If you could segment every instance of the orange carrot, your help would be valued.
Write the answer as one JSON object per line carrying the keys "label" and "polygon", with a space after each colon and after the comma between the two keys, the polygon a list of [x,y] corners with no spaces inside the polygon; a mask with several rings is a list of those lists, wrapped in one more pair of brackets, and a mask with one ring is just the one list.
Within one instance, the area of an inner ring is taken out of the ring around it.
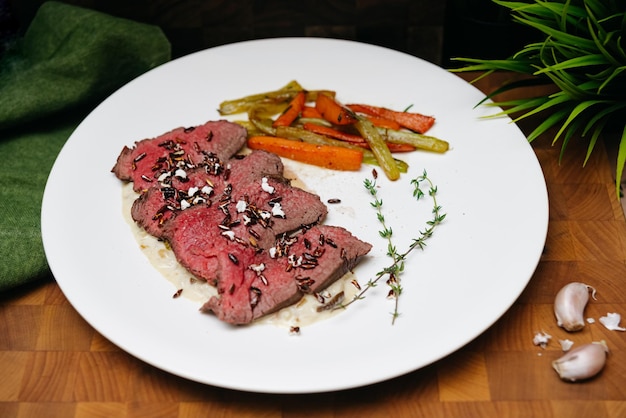
{"label": "orange carrot", "polygon": [[394,153],[405,152],[412,152],[416,150],[417,149],[413,146],[409,144],[402,144],[386,142],[387,145],[390,151],[390,152]]}
{"label": "orange carrot", "polygon": [[385,108],[363,104],[352,104],[347,106],[353,111],[373,116],[381,117],[395,121],[404,127],[419,133],[424,133],[430,129],[436,120],[432,116],[428,116],[417,113],[405,112],[397,111]]}
{"label": "orange carrot", "polygon": [[305,142],[270,136],[253,136],[248,139],[247,144],[249,148],[256,150],[263,150],[274,153],[280,156],[305,163],[336,170],[355,171],[360,169],[363,158],[363,153],[357,150],[335,146],[323,145],[317,145]]}
{"label": "orange carrot", "polygon": [[302,110],[301,115],[302,117],[307,118],[317,118],[321,120],[322,116],[316,108],[312,106],[307,106],[305,105]]}
{"label": "orange carrot", "polygon": [[323,118],[332,123],[338,125],[347,125],[355,123],[357,120],[352,111],[338,102],[333,98],[325,94],[318,94],[315,104],[315,107],[323,117]]}
{"label": "orange carrot", "polygon": [[305,104],[306,98],[305,92],[301,90],[296,95],[290,102],[288,107],[286,109],[273,123],[273,127],[282,126],[288,126],[292,124],[295,119],[299,116]]}
{"label": "orange carrot", "polygon": [[403,127],[398,123],[390,119],[370,115],[366,115],[366,116],[374,125],[378,127],[391,129],[395,130],[399,130]]}
{"label": "orange carrot", "polygon": [[314,123],[304,123],[303,128],[311,132],[322,135],[352,143],[361,144],[367,144],[364,138],[358,135],[351,134],[343,132],[334,128],[316,124]]}

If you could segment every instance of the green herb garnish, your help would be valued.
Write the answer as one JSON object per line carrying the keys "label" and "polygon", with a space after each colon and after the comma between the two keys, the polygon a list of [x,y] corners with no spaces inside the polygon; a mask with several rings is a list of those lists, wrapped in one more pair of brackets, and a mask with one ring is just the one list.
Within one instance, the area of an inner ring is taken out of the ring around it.
{"label": "green herb garnish", "polygon": [[454,72],[467,71],[486,71],[480,78],[492,72],[501,70],[530,75],[528,79],[509,82],[490,94],[485,100],[507,91],[528,86],[553,85],[556,91],[545,96],[493,103],[506,109],[499,114],[521,114],[514,121],[543,112],[547,113],[545,120],[527,136],[530,142],[551,128],[556,128],[553,144],[562,139],[560,160],[569,142],[576,134],[588,139],[587,153],[583,166],[587,162],[602,132],[608,130],[621,133],[618,150],[616,176],[616,192],[619,197],[619,187],[626,158],[626,45],[626,8],[623,0],[556,0],[510,1],[492,0],[497,4],[511,10],[513,20],[540,32],[542,40],[527,45],[507,59],[489,60],[470,58],[455,58],[455,60],[467,63],[466,67],[450,70]]}
{"label": "green herb garnish", "polygon": [[424,250],[426,244],[426,240],[432,236],[435,228],[445,220],[446,214],[441,213],[441,209],[436,200],[437,188],[428,176],[425,169],[422,175],[410,181],[413,188],[412,196],[417,200],[421,200],[426,194],[422,188],[425,184],[428,188],[427,194],[431,197],[433,203],[432,218],[426,222],[426,228],[418,233],[418,237],[414,239],[406,250],[400,254],[393,242],[393,229],[388,226],[382,211],[384,201],[378,196],[377,175],[373,169],[373,179],[364,179],[364,186],[373,198],[371,205],[376,211],[377,220],[383,228],[379,232],[380,236],[387,241],[387,255],[392,261],[390,265],[378,272],[374,278],[369,280],[366,284],[353,299],[342,307],[346,307],[357,300],[363,299],[366,292],[377,285],[381,279],[387,278],[386,283],[390,289],[387,296],[394,299],[394,310],[392,314],[392,325],[399,316],[399,298],[403,291],[400,278],[405,266],[405,262],[409,254],[416,249]]}

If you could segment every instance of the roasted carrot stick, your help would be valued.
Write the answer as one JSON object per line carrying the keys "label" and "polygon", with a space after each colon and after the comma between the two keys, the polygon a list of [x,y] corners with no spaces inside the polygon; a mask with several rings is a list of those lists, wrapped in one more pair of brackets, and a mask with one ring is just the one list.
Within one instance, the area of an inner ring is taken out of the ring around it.
{"label": "roasted carrot stick", "polygon": [[[312,123],[304,123],[303,126],[304,129],[314,133],[341,140],[350,143],[361,146],[366,149],[371,149],[369,145],[363,137],[361,136],[348,133],[332,128]],[[386,142],[391,153],[400,152],[411,152],[416,150],[415,146],[407,143],[394,143]]]}
{"label": "roasted carrot stick", "polygon": [[386,128],[391,129],[398,130],[402,129],[402,126],[398,123],[397,122],[390,119],[370,115],[366,115],[367,118],[377,127]]}
{"label": "roasted carrot stick", "polygon": [[274,153],[280,156],[305,163],[331,169],[349,171],[355,171],[360,169],[363,159],[363,153],[357,150],[347,148],[325,145],[317,145],[309,143],[277,137],[265,136],[254,136],[249,138],[247,144],[249,148],[257,150],[263,150]]}
{"label": "roasted carrot stick", "polygon": [[412,152],[416,150],[417,149],[413,146],[409,144],[400,144],[396,143],[386,142],[387,146],[392,153],[408,152]]}
{"label": "roasted carrot stick", "polygon": [[315,104],[315,108],[319,111],[323,118],[336,125],[347,125],[355,123],[357,120],[352,111],[338,102],[333,98],[325,94],[318,94]]}
{"label": "roasted carrot stick", "polygon": [[281,113],[273,123],[273,127],[282,126],[288,126],[292,124],[295,119],[299,116],[305,104],[306,98],[305,92],[301,90],[296,95],[290,102],[288,106],[283,113]]}
{"label": "roasted carrot stick", "polygon": [[368,115],[386,118],[395,121],[402,126],[415,132],[420,133],[424,133],[431,128],[435,121],[434,117],[424,115],[417,113],[397,111],[381,107],[363,104],[352,104],[348,106],[352,111]]}
{"label": "roasted carrot stick", "polygon": [[358,135],[351,134],[340,131],[334,128],[329,127],[320,125],[313,123],[303,123],[303,128],[307,130],[318,134],[327,136],[333,138],[342,140],[350,143],[361,144],[367,144],[364,138]]}
{"label": "roasted carrot stick", "polygon": [[[276,136],[293,140],[303,141],[317,145],[329,145],[333,146],[359,150],[363,153],[363,164],[379,165],[375,155],[370,149],[366,149],[357,144],[353,144],[343,141],[331,138],[311,132],[299,127],[290,126],[288,127],[277,127],[275,134]],[[394,162],[399,172],[404,173],[408,172],[408,164],[402,160],[394,159]]]}
{"label": "roasted carrot stick", "polygon": [[316,108],[312,106],[306,106],[306,104],[302,110],[301,115],[301,116],[305,118],[315,118],[322,119],[322,116]]}

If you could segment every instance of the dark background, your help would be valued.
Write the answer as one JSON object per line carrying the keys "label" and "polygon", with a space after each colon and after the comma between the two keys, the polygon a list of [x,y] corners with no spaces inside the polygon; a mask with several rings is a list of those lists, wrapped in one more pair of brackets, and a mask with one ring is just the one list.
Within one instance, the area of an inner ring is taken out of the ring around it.
{"label": "dark background", "polygon": [[[504,58],[522,47],[532,36],[518,24],[513,24],[507,10],[487,0],[220,0],[65,0],[64,2],[105,12],[113,15],[160,26],[172,44],[173,58],[210,47],[249,39],[290,36],[307,36],[341,38],[380,45],[411,54],[447,68],[459,65],[449,58],[462,56],[476,58]],[[26,29],[43,0],[0,0],[0,35],[2,42],[0,52],[8,47],[11,41]]]}

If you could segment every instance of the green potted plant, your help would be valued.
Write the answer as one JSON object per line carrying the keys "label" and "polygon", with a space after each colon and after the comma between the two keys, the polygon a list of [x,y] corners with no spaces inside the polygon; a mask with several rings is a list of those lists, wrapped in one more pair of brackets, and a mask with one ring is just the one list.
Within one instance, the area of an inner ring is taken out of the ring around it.
{"label": "green potted plant", "polygon": [[616,188],[619,197],[619,187],[626,160],[626,5],[623,0],[542,0],[514,1],[492,0],[496,4],[509,9],[513,20],[539,32],[541,36],[537,42],[529,43],[511,56],[501,59],[454,58],[466,65],[450,71],[483,71],[485,75],[495,71],[510,71],[531,76],[508,82],[490,94],[491,98],[503,92],[531,85],[549,84],[555,86],[555,92],[544,96],[494,103],[504,109],[502,114],[517,115],[515,120],[542,113],[547,115],[542,123],[528,135],[528,140],[532,141],[552,127],[558,127],[553,143],[561,142],[561,155],[575,134],[588,141],[586,161],[604,132],[618,132]]}

